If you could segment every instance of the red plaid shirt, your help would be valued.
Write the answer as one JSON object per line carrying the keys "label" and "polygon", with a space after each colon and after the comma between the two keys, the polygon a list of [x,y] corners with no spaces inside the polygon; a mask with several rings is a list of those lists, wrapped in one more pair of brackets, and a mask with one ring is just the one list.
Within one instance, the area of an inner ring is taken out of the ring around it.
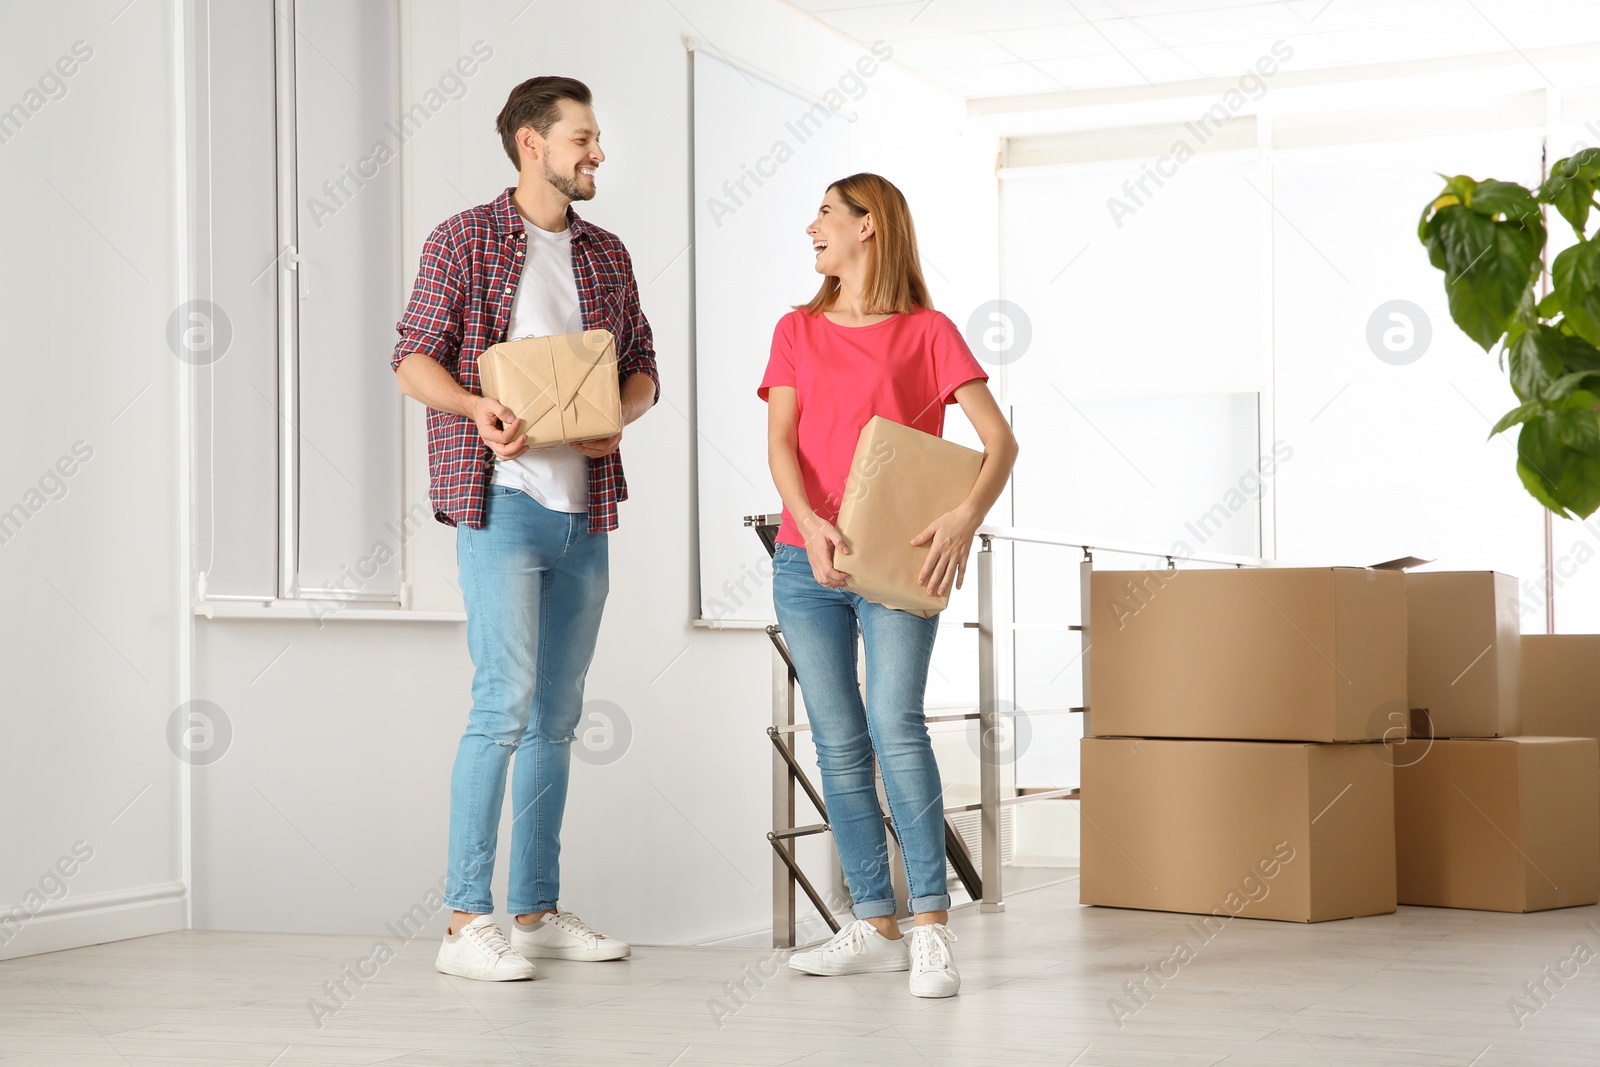
{"label": "red plaid shirt", "polygon": [[[477,358],[485,349],[506,339],[514,294],[522,274],[526,234],[509,188],[492,202],[462,212],[438,226],[423,245],[416,284],[398,327],[400,338],[390,360],[393,369],[409,354],[420,353],[437,360],[469,393],[482,394]],[[617,236],[584,221],[568,206],[572,263],[584,329],[608,329],[616,338],[621,381],[640,373],[648,376],[661,394],[650,327],[642,312],[629,255]],[[495,458],[470,418],[429,408],[427,413],[430,496],[438,521],[480,528],[485,524],[486,491]],[[617,504],[629,497],[619,452],[589,462],[589,531],[602,532],[617,528]]]}

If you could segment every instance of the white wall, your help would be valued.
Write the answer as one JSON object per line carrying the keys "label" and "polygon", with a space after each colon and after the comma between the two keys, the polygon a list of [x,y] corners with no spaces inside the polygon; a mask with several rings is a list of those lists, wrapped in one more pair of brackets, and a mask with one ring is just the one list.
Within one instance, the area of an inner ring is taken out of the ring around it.
{"label": "white wall", "polygon": [[[682,37],[690,35],[820,95],[862,51],[784,4],[727,0],[644,5],[614,1],[561,6],[514,3],[410,4],[404,10],[401,102],[411,103],[479,39],[495,49],[460,99],[439,111],[410,144],[404,173],[406,286],[423,236],[443,217],[491,198],[516,178],[492,130],[510,86],[537,73],[569,73],[592,85],[609,160],[600,172],[600,195],[580,211],[627,242],[656,337],[665,401],[628,432],[623,448],[632,494],[611,541],[612,592],[587,695],[619,705],[632,726],[631,747],[607,767],[575,763],[563,842],[564,903],[618,936],[641,942],[685,942],[759,929],[769,922],[769,645],[761,632],[708,632],[689,625],[695,607],[693,473],[691,407],[689,67]],[[200,623],[195,691],[225,709],[235,734],[225,759],[195,771],[195,924],[203,928],[330,932],[374,931],[421,900],[443,873],[450,765],[469,704],[470,666],[460,623],[368,622],[334,618],[325,623],[218,619]],[[961,106],[913,77],[886,68],[855,107],[858,167],[879,169],[902,184],[915,209],[936,301],[959,323],[996,288],[993,140],[967,141],[957,132]],[[419,608],[452,606],[453,532],[432,527],[407,546],[420,569],[438,579],[417,589]],[[766,356],[767,335],[751,339],[749,404]],[[797,231],[815,208],[793,204]],[[723,448],[760,448],[761,442],[718,442]]]}
{"label": "white wall", "polygon": [[[0,913],[55,898],[20,928],[0,923],[0,958],[183,927],[180,767],[166,743],[166,726],[181,697],[179,678],[177,389],[181,365],[167,345],[167,320],[177,303],[175,45],[172,4],[108,0],[67,5],[8,5],[0,35],[0,110],[22,104],[27,121],[0,127],[0,314],[7,393],[0,463],[0,507],[17,517],[0,528],[0,603],[5,604],[0,674],[6,680],[0,723]],[[81,41],[70,78],[48,77]]]}

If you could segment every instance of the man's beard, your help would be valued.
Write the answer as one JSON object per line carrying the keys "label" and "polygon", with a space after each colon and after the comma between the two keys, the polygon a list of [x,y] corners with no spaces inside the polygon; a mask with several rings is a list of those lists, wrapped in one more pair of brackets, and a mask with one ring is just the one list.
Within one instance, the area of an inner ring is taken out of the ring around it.
{"label": "man's beard", "polygon": [[552,169],[547,159],[543,164],[542,175],[556,190],[572,201],[587,201],[593,197],[595,191],[591,188],[586,188],[575,176],[559,174]]}

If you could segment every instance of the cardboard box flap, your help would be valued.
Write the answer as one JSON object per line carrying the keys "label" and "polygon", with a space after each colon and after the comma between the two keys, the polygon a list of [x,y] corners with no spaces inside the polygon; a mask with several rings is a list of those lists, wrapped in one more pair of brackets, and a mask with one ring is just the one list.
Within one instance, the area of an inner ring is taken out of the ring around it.
{"label": "cardboard box flap", "polygon": [[1413,556],[1407,556],[1370,565],[1371,569],[1403,571],[1433,563],[1434,559],[1425,559]]}

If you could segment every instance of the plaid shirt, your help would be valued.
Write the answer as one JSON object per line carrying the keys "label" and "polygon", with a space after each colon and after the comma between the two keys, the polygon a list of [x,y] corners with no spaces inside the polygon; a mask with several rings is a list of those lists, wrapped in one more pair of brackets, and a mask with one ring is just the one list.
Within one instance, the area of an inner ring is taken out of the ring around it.
{"label": "plaid shirt", "polygon": [[[506,339],[515,290],[521,278],[527,234],[509,188],[492,202],[462,212],[438,226],[423,245],[416,284],[398,327],[400,338],[390,359],[393,369],[412,352],[431,356],[471,393],[481,394],[478,358],[485,349]],[[641,372],[655,382],[655,399],[661,394],[650,327],[642,312],[629,255],[618,237],[583,220],[568,206],[572,263],[584,329],[607,329],[616,337],[621,381]],[[427,414],[430,498],[439,522],[481,528],[485,523],[486,492],[495,459],[471,418],[429,408]],[[602,532],[617,528],[617,504],[629,497],[619,452],[589,461],[589,531]]]}

